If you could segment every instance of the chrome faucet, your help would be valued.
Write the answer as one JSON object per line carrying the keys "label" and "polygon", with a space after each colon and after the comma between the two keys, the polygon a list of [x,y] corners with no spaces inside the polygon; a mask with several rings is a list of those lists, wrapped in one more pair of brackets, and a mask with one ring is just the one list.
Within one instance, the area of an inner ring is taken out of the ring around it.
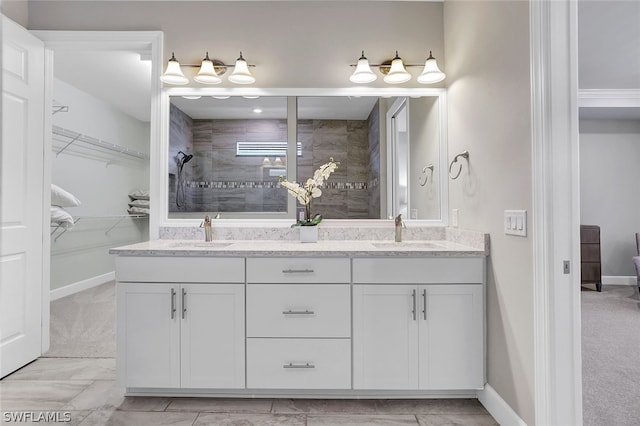
{"label": "chrome faucet", "polygon": [[401,217],[400,213],[395,219],[395,242],[402,242],[402,228],[406,228],[406,226]]}
{"label": "chrome faucet", "polygon": [[205,242],[209,242],[212,241],[212,237],[211,218],[207,215],[206,215],[203,222],[201,223],[200,227],[203,227],[205,231]]}

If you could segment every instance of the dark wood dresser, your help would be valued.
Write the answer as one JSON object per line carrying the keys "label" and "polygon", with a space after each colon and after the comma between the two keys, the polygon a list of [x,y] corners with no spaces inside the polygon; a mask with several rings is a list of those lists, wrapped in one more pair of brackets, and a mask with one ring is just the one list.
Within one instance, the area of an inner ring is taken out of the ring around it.
{"label": "dark wood dresser", "polygon": [[593,225],[580,225],[581,256],[581,284],[595,284],[597,292],[601,292],[602,281],[601,266],[600,231],[600,227]]}

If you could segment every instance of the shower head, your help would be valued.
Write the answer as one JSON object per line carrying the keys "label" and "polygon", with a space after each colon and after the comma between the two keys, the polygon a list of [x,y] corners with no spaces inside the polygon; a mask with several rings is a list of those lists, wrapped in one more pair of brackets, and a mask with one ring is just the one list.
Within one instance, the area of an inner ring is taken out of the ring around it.
{"label": "shower head", "polygon": [[181,151],[178,151],[178,152],[177,156],[182,155],[182,157],[177,159],[178,165],[181,167],[193,158],[193,155],[191,154],[188,155]]}

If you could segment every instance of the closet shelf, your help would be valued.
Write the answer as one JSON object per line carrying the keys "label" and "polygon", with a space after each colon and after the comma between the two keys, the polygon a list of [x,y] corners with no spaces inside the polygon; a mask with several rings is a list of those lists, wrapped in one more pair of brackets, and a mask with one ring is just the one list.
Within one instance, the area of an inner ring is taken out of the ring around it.
{"label": "closet shelf", "polygon": [[[73,218],[74,225],[82,220],[83,222],[90,221],[99,221],[116,220],[116,222],[108,228],[105,232],[105,236],[108,236],[110,231],[119,225],[123,220],[127,218],[136,219],[148,219],[149,216],[146,214],[128,214],[126,215],[96,216],[79,216]],[[52,236],[62,227],[62,231],[54,238],[54,242],[72,228],[65,228],[60,224],[51,224],[52,230],[50,235]]]}
{"label": "closet shelf", "polygon": [[54,125],[52,128],[53,135],[58,138],[58,140],[66,144],[56,152],[56,156],[57,156],[73,144],[78,142],[89,145],[94,148],[98,148],[119,153],[120,154],[144,160],[148,159],[148,156],[144,153],[130,149],[126,147],[101,140]]}

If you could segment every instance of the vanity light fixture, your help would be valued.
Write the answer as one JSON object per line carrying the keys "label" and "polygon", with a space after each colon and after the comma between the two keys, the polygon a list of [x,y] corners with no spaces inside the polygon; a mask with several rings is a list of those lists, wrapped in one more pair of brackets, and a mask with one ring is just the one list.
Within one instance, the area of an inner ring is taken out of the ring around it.
{"label": "vanity light fixture", "polygon": [[255,79],[248,69],[248,65],[246,61],[243,57],[240,51],[240,56],[236,61],[233,73],[227,78],[232,82],[238,84],[251,84],[255,82]]}
{"label": "vanity light fixture", "polygon": [[221,95],[217,96],[211,96],[212,98],[220,100],[225,100],[230,98],[230,96],[226,95]]}
{"label": "vanity light fixture", "polygon": [[370,67],[368,60],[364,55],[364,51],[362,51],[362,55],[359,59],[354,72],[350,77],[350,81],[354,83],[363,84],[372,82],[376,80],[377,76],[373,72]]}
{"label": "vanity light fixture", "polygon": [[431,51],[424,65],[420,64],[405,64],[399,56],[397,50],[395,57],[380,64],[369,64],[369,63],[363,52],[356,65],[349,65],[357,68],[349,78],[351,82],[359,84],[365,84],[375,81],[377,78],[370,67],[378,67],[381,73],[385,75],[384,81],[389,84],[400,84],[411,80],[411,74],[405,69],[409,67],[424,67],[423,71],[417,79],[418,83],[425,84],[432,84],[444,80],[446,76],[438,67],[436,60],[433,56]]}
{"label": "vanity light fixture", "polygon": [[197,100],[201,98],[201,96],[199,95],[183,95],[182,98],[189,100]]}
{"label": "vanity light fixture", "polygon": [[263,111],[262,109],[258,108],[254,108],[252,111],[257,114],[262,113]]}
{"label": "vanity light fixture", "polygon": [[423,71],[421,75],[417,77],[417,82],[424,84],[431,84],[439,82],[445,79],[446,75],[439,69],[435,58],[433,56],[430,50],[430,54],[425,63]]}
{"label": "vanity light fixture", "polygon": [[172,56],[169,60],[164,74],[160,78],[163,83],[175,85],[183,85],[188,84],[189,80],[185,77],[182,71],[179,63],[175,57],[174,53],[172,51]]}
{"label": "vanity light fixture", "polygon": [[411,75],[406,69],[401,58],[398,55],[398,51],[396,51],[396,54],[391,63],[391,66],[387,74],[384,78],[384,82],[391,84],[400,84],[408,81],[411,79]]}
{"label": "vanity light fixture", "polygon": [[208,52],[206,52],[206,57],[202,60],[199,72],[194,78],[195,81],[202,84],[219,84],[223,81],[218,75],[214,67],[214,63],[209,57]]}
{"label": "vanity light fixture", "polygon": [[[225,74],[228,68],[235,68],[227,80],[236,84],[251,84],[255,82],[255,77],[249,72],[249,67],[253,67],[256,65],[249,65],[243,57],[241,52],[239,57],[234,65],[227,65],[223,62],[215,59],[209,59],[208,51],[199,65],[186,64],[181,66],[200,68],[194,79],[196,82],[209,85],[222,83],[221,75]],[[163,83],[174,85],[185,85],[189,83],[189,79],[183,74],[180,64],[175,57],[174,52],[168,62],[165,72],[160,78]]]}

